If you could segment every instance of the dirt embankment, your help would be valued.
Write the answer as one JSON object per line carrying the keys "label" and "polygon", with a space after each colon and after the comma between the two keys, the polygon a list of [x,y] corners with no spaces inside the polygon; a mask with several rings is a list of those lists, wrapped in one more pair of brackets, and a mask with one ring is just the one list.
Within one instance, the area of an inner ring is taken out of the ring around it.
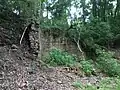
{"label": "dirt embankment", "polygon": [[72,86],[70,85],[71,81],[71,77],[69,77],[58,70],[60,69],[55,68],[51,68],[43,70],[40,68],[38,62],[34,61],[31,56],[28,52],[24,52],[19,48],[15,49],[11,49],[6,46],[2,47],[0,47],[0,90],[73,90]]}

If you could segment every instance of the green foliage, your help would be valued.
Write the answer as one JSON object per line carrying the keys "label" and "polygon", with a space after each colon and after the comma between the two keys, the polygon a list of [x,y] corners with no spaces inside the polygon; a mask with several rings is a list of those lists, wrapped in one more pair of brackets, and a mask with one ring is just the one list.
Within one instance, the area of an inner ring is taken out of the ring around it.
{"label": "green foliage", "polygon": [[96,50],[97,56],[98,54],[97,61],[98,67],[104,72],[111,76],[120,76],[120,65],[117,61],[117,60],[113,58],[113,54],[111,52],[107,52],[104,50]]}
{"label": "green foliage", "polygon": [[50,12],[51,12],[53,18],[59,19],[60,18],[66,15],[66,12],[67,8],[71,5],[71,1],[73,0],[52,0],[50,1],[48,0],[46,9]]}
{"label": "green foliage", "polygon": [[114,90],[112,89],[117,90],[117,88],[120,88],[118,87],[120,83],[119,78],[114,77],[116,78],[112,77],[108,77],[104,78],[104,79],[100,81],[99,85],[101,89],[110,90]]}
{"label": "green foliage", "polygon": [[68,37],[73,40],[77,40],[75,41],[80,40],[81,40],[81,39],[83,35],[84,33],[85,35],[86,29],[86,28],[84,24],[79,20],[78,19],[74,21],[72,26],[73,27],[69,29],[68,32]]}
{"label": "green foliage", "polygon": [[[64,30],[68,28],[68,24],[66,20],[65,21],[65,17],[61,17],[60,21],[59,19],[55,19],[45,20],[44,21],[41,25],[41,29],[42,27],[44,32],[46,28],[47,29],[51,30],[51,32],[56,32],[54,29],[54,28],[59,29],[60,32],[61,29],[62,32],[66,31]],[[58,32],[57,32],[57,33],[58,33]]]}
{"label": "green foliage", "polygon": [[81,83],[82,82],[75,81],[77,82],[73,82],[72,86],[76,88],[82,88],[83,87]]}
{"label": "green foliage", "polygon": [[75,57],[71,55],[66,52],[61,51],[63,50],[57,49],[53,49],[49,52],[49,56],[47,58],[46,64],[47,63],[53,66],[70,66],[74,64],[75,64],[76,60],[76,58]]}
{"label": "green foliage", "polygon": [[116,90],[120,90],[120,82],[119,82],[116,87]]}
{"label": "green foliage", "polygon": [[93,85],[86,85],[84,90],[97,90],[99,89],[95,89],[97,88]]}
{"label": "green foliage", "polygon": [[97,85],[89,84],[91,83],[84,85],[83,85],[79,82],[77,82],[77,81],[73,83],[73,86],[79,89],[80,90],[120,90],[120,78],[115,78],[117,77],[113,78],[115,77],[105,77],[107,78],[102,78],[104,79],[100,80],[99,84],[98,82]]}
{"label": "green foliage", "polygon": [[94,68],[92,63],[88,60],[84,60],[80,62],[82,70],[87,74],[85,75],[91,75],[92,73],[93,71],[94,73]]}
{"label": "green foliage", "polygon": [[[68,28],[68,21],[67,23],[68,19],[67,20],[68,16],[68,11],[67,13],[68,9],[67,9],[71,4],[72,0],[53,0],[49,1],[49,0],[48,1],[44,3],[44,7],[43,12],[45,8],[45,13],[47,10],[47,14],[44,18],[43,22],[41,23],[41,27],[45,29],[48,28],[46,29],[50,29],[51,31],[56,32],[54,29],[54,28],[58,28],[58,29],[63,31],[61,32],[66,31],[64,30]],[[49,16],[50,14],[50,18]],[[51,29],[53,29],[52,31]]]}
{"label": "green foliage", "polygon": [[82,44],[84,49],[82,49],[86,51],[84,52],[88,52],[93,53],[93,49],[96,49],[96,45],[105,46],[109,46],[109,42],[114,38],[113,35],[113,33],[111,32],[109,23],[105,22],[103,22],[97,19],[91,20],[91,22],[85,24],[78,19],[74,21],[73,24],[72,28],[68,30],[68,37],[72,40],[76,42],[76,41],[80,41],[80,44]]}
{"label": "green foliage", "polygon": [[103,45],[103,46],[108,44],[109,41],[113,39],[113,33],[111,31],[109,23],[100,21],[101,20],[95,19],[91,21],[92,22],[88,24],[88,30],[90,30],[88,34],[89,37],[93,37],[92,38],[96,44]]}

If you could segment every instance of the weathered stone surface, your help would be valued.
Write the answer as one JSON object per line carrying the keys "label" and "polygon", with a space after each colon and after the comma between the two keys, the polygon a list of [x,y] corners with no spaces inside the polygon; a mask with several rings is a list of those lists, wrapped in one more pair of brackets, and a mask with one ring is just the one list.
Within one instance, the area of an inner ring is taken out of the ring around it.
{"label": "weathered stone surface", "polygon": [[[61,49],[68,52],[72,54],[76,54],[76,55],[80,56],[80,53],[75,44],[76,43],[74,43],[66,38],[64,37],[55,37],[51,35],[50,34],[49,32],[43,33],[41,32],[40,38],[41,37],[39,41],[39,35],[38,37],[39,33],[37,28],[34,28],[29,34],[30,44],[32,53],[35,55],[37,55],[39,51],[39,48],[41,48],[41,52],[40,50],[41,54],[41,56],[45,55],[44,56],[52,49],[50,48],[54,48],[55,47]],[[39,44],[40,42],[40,46]]]}
{"label": "weathered stone surface", "polygon": [[30,44],[30,48],[33,54],[38,55],[39,47],[39,42],[38,38],[39,40],[38,35],[38,31],[33,30],[33,32],[32,30],[29,34]]}

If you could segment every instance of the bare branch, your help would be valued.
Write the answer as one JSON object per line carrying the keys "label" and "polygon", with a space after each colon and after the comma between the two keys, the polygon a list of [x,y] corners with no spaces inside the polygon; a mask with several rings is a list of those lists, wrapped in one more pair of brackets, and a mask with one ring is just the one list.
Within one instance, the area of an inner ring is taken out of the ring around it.
{"label": "bare branch", "polygon": [[27,27],[25,27],[24,31],[20,40],[20,45],[21,45],[23,38],[27,29]]}

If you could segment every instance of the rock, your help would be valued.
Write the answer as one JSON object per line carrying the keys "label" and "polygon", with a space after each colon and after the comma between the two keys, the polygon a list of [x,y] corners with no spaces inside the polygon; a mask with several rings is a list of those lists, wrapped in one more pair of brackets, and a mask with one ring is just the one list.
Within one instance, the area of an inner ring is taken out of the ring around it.
{"label": "rock", "polygon": [[57,81],[58,84],[62,84],[62,81]]}
{"label": "rock", "polygon": [[28,87],[27,82],[23,82],[22,84],[21,82],[21,87],[27,87],[27,85]]}
{"label": "rock", "polygon": [[47,77],[47,80],[51,82],[53,82],[53,79],[49,77]]}

